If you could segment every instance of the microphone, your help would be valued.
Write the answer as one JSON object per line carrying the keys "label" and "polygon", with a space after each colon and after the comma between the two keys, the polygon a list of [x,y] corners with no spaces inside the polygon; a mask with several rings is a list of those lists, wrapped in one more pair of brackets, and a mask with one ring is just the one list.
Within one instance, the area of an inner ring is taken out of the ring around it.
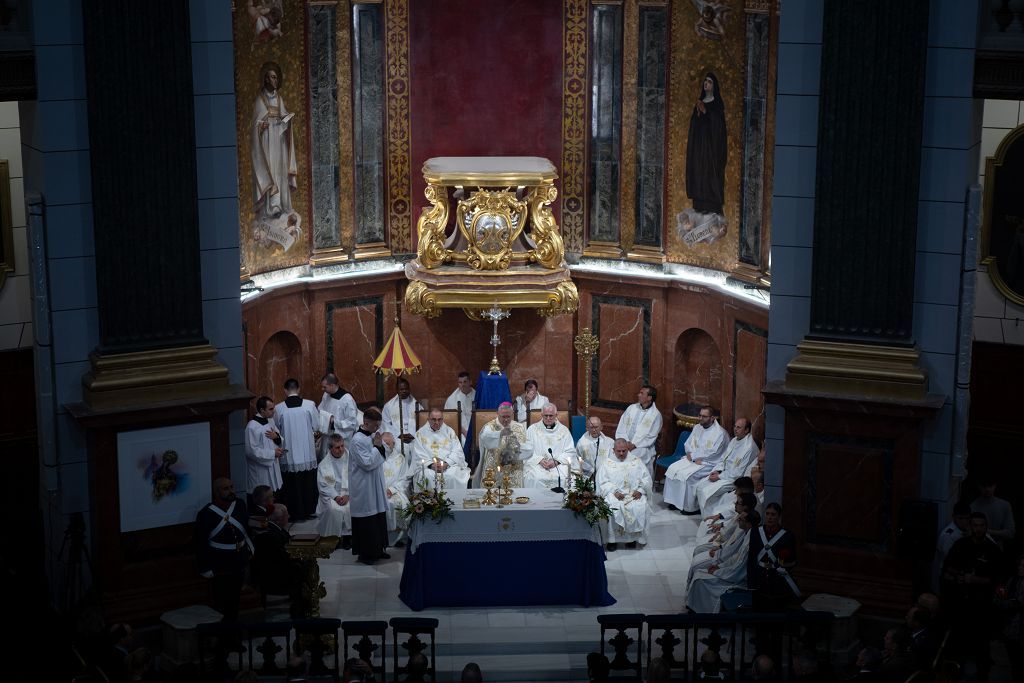
{"label": "microphone", "polygon": [[[565,493],[565,491],[561,484],[560,472],[557,468],[557,463],[556,466],[556,472],[558,476],[558,485],[550,490],[553,492],[558,493]],[[554,460],[552,451],[551,447],[546,450],[550,459]]]}

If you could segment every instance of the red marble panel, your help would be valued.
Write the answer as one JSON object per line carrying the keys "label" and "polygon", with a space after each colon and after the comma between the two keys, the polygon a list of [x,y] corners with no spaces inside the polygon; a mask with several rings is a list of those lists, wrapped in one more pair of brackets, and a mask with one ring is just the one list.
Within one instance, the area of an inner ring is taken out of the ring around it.
{"label": "red marble panel", "polygon": [[299,340],[292,332],[282,331],[273,335],[260,350],[256,382],[248,385],[257,396],[267,395],[277,402],[284,398],[283,383],[291,377],[299,378],[302,376],[302,362],[301,345]]}
{"label": "red marble panel", "polygon": [[735,387],[733,418],[744,417],[752,421],[754,437],[759,443],[763,442],[764,428],[764,401],[761,391],[766,381],[766,366],[767,338],[741,327],[736,333],[736,346],[734,359]]}
{"label": "red marble panel", "polygon": [[644,309],[638,306],[604,303],[598,307],[600,326],[600,346],[598,352],[598,399],[627,404],[635,402],[639,386],[645,382],[643,358],[649,353],[644,344]]}
{"label": "red marble panel", "polygon": [[708,404],[718,411],[722,409],[722,390],[723,364],[719,347],[708,333],[700,329],[689,329],[679,336],[675,346],[675,362],[676,372],[673,388],[673,405],[692,403],[700,405]]}
{"label": "red marble panel", "polygon": [[[818,444],[815,453],[815,492],[813,510],[807,510],[815,518],[815,535],[819,538],[831,538],[870,543],[883,543],[889,540],[883,517],[883,502],[887,502],[885,454],[877,449]],[[851,509],[851,501],[862,501]]]}
{"label": "red marble panel", "polygon": [[[334,301],[323,308],[328,332],[324,343],[330,345],[329,355],[333,363],[333,370],[338,376],[342,386],[350,392],[357,403],[371,402],[377,399],[377,377],[372,364],[387,338],[378,333],[379,317],[383,317],[383,305],[379,303],[356,303],[352,301]],[[303,392],[309,398],[317,401],[322,393],[318,381],[316,385]]]}

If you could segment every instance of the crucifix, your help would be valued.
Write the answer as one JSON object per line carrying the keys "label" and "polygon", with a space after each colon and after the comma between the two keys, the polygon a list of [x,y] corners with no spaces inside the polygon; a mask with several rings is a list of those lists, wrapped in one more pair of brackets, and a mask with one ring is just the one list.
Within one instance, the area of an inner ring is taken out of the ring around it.
{"label": "crucifix", "polygon": [[501,373],[501,369],[497,357],[497,348],[500,343],[500,338],[498,334],[498,322],[510,316],[511,312],[500,308],[497,304],[493,304],[491,308],[480,313],[481,317],[493,321],[493,333],[490,339],[490,343],[494,349],[490,367],[488,374],[492,375]]}

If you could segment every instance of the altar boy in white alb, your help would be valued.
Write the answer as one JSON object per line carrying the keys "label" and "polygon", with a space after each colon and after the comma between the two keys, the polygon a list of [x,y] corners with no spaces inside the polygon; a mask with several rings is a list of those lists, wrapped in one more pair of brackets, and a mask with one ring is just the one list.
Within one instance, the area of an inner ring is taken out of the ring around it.
{"label": "altar boy in white alb", "polygon": [[653,386],[644,384],[638,392],[638,402],[629,406],[620,418],[616,430],[615,439],[621,438],[626,440],[629,452],[643,462],[652,474],[656,445],[662,424],[662,417],[655,403],[657,392]]}
{"label": "altar boy in white alb", "polygon": [[341,387],[338,377],[332,373],[327,373],[322,379],[321,383],[324,393],[318,408],[321,414],[325,413],[329,414],[328,423],[320,430],[325,433],[340,433],[345,441],[346,448],[350,447],[352,437],[359,425],[358,416],[358,409],[352,394]]}
{"label": "altar boy in white alb", "polygon": [[695,426],[684,444],[685,456],[670,466],[666,472],[664,495],[665,503],[675,506],[685,513],[696,512],[696,488],[698,483],[718,467],[728,442],[728,434],[718,423],[710,406],[703,406],[699,413],[699,424]]}
{"label": "altar boy in white alb", "polygon": [[282,486],[282,478],[279,460],[284,454],[283,441],[273,422],[275,407],[270,397],[262,396],[257,399],[256,405],[257,413],[247,425],[245,433],[245,451],[247,459],[247,488],[251,493],[257,486],[264,485],[269,486],[272,492],[278,492]]}
{"label": "altar boy in white alb", "polygon": [[553,488],[559,486],[566,487],[569,481],[569,467],[578,472],[581,468],[569,428],[557,421],[557,405],[548,402],[542,409],[542,420],[526,429],[527,439],[532,449],[532,454],[524,463],[524,483],[526,488]]}
{"label": "altar boy in white alb", "polygon": [[623,439],[617,439],[614,443],[614,456],[608,459],[599,469],[596,484],[597,493],[605,499],[612,511],[612,516],[608,521],[608,550],[615,550],[617,542],[626,542],[632,546],[638,542],[642,545],[647,544],[647,531],[649,520],[649,500],[652,493],[652,478],[643,462],[628,452],[628,443]]}
{"label": "altar boy in white alb", "polygon": [[296,379],[290,378],[283,384],[287,395],[284,401],[276,405],[274,417],[275,425],[282,438],[286,452],[280,460],[283,481],[281,495],[290,512],[292,521],[300,521],[313,516],[317,501],[316,470],[318,462],[316,455],[315,439],[320,429],[320,415],[313,402],[299,396],[300,386]]}
{"label": "altar boy in white alb", "polygon": [[706,479],[701,480],[696,487],[697,504],[704,515],[710,514],[712,509],[721,497],[734,489],[733,483],[738,477],[749,476],[751,468],[756,464],[759,450],[751,434],[751,424],[747,418],[737,418],[734,425],[734,438],[729,442],[720,464],[713,469]]}
{"label": "altar boy in white alb", "polygon": [[430,411],[428,422],[417,431],[413,442],[411,466],[412,474],[418,485],[421,479],[426,478],[430,487],[434,487],[437,471],[443,472],[446,488],[467,488],[470,471],[465,459],[460,441],[453,429],[443,422],[443,410],[435,408]]}

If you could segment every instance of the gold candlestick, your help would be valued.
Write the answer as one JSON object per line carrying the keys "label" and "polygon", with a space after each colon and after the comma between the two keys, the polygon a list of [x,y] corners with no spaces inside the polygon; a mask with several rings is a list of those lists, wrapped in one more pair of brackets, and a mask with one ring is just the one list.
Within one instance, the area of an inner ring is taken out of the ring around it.
{"label": "gold candlestick", "polygon": [[500,495],[498,501],[500,505],[512,505],[513,501],[512,497],[513,491],[508,485],[508,479],[507,474],[502,479],[502,485],[504,488],[500,490]]}
{"label": "gold candlestick", "polygon": [[496,505],[497,501],[492,490],[496,482],[493,468],[486,468],[482,482],[487,492],[481,501],[481,505],[486,506]]}
{"label": "gold candlestick", "polygon": [[584,398],[584,415],[589,418],[591,383],[591,370],[592,360],[599,347],[599,341],[597,337],[592,334],[589,327],[585,327],[574,339],[574,347],[583,362],[584,385],[585,389]]}

